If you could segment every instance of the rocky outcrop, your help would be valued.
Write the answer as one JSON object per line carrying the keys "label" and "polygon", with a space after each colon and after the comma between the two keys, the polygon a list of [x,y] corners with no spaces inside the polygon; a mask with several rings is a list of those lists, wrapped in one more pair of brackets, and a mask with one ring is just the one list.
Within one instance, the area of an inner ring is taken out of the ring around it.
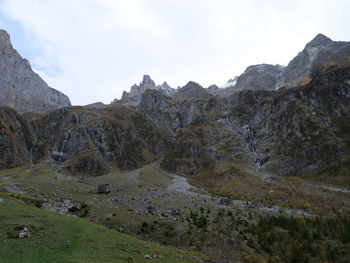
{"label": "rocky outcrop", "polygon": [[70,173],[75,174],[86,175],[86,174],[94,176],[99,176],[107,173],[111,170],[107,162],[103,160],[101,156],[97,155],[96,152],[92,151],[90,152],[84,153],[72,158],[68,160],[67,164],[65,164],[65,166],[68,170]]}
{"label": "rocky outcrop", "polygon": [[109,171],[109,166],[114,163],[123,169],[132,169],[156,160],[165,154],[169,140],[158,129],[153,123],[145,118],[142,113],[133,112],[121,105],[115,105],[99,109],[95,109],[90,107],[72,107],[54,111],[31,121],[35,131],[37,138],[36,146],[33,152],[33,161],[36,162],[45,159],[53,160],[57,164],[68,169],[72,174],[89,174],[95,176],[103,174]]}
{"label": "rocky outcrop", "polygon": [[178,90],[174,96],[175,98],[183,100],[200,99],[209,99],[211,96],[211,94],[205,89],[197,83],[192,81],[190,81],[183,87]]}
{"label": "rocky outcrop", "polygon": [[100,102],[94,102],[96,103],[92,103],[85,106],[97,108],[102,108],[106,106],[104,103]]}
{"label": "rocky outcrop", "polygon": [[210,85],[207,89],[208,93],[212,95],[215,95],[219,93],[221,89],[216,85],[214,84],[212,85]]}
{"label": "rocky outcrop", "polygon": [[65,107],[71,105],[68,97],[55,89],[51,88],[42,80],[38,74],[34,73],[28,61],[22,58],[12,46],[9,35],[4,31],[0,29],[0,105],[4,106],[8,106],[14,109],[20,113],[33,112],[44,112],[59,108]]}
{"label": "rocky outcrop", "polygon": [[286,67],[275,65],[264,64],[249,66],[244,73],[239,76],[236,84],[228,89],[232,93],[238,90],[274,90],[284,86],[291,87],[295,87],[301,84],[307,84],[310,80],[310,75],[316,65],[331,63],[339,63],[348,61],[350,57],[350,42],[333,41],[329,38],[319,33],[315,38],[306,45],[302,52],[301,52],[294,58],[290,62]]}
{"label": "rocky outcrop", "polygon": [[171,87],[167,84],[168,83],[164,81],[162,85],[158,85],[157,88],[157,90],[164,94],[168,96],[173,96],[176,92],[178,90]]}
{"label": "rocky outcrop", "polygon": [[139,85],[135,84],[131,87],[130,93],[129,93],[125,91],[124,90],[122,95],[121,100],[115,100],[111,103],[117,103],[127,105],[136,106],[140,103],[142,95],[145,91],[150,90],[156,90],[166,95],[171,96],[176,92],[176,90],[172,88],[165,82],[161,85],[156,85],[154,81],[151,79],[149,75],[144,75],[142,81]]}
{"label": "rocky outcrop", "polygon": [[[209,100],[198,100],[205,106],[191,105],[197,109],[192,111],[191,119],[178,130],[173,147],[162,161],[162,167],[177,172],[192,174],[209,167],[217,160],[227,160],[243,161],[250,163],[251,169],[273,171],[281,175],[294,175],[319,172],[327,174],[337,174],[349,168],[350,158],[349,150],[350,142],[347,135],[350,131],[349,123],[350,95],[350,63],[332,63],[316,67],[310,75],[311,81],[307,84],[291,89],[281,89],[277,91],[251,90],[241,91],[232,95],[228,98],[217,98]],[[186,104],[179,104],[180,112],[186,108]],[[186,115],[182,115],[183,121]]]}
{"label": "rocky outcrop", "polygon": [[297,86],[302,80],[310,75],[315,65],[331,63],[337,63],[342,62],[349,61],[350,55],[350,42],[333,41],[329,38],[319,33],[313,40],[306,45],[302,52],[301,52],[292,60],[290,62],[284,70],[284,81],[286,85],[291,86]]}
{"label": "rocky outcrop", "polygon": [[273,90],[281,86],[283,82],[283,67],[279,65],[260,64],[260,65],[249,66],[242,75],[239,76],[236,83],[234,87],[235,90]]}

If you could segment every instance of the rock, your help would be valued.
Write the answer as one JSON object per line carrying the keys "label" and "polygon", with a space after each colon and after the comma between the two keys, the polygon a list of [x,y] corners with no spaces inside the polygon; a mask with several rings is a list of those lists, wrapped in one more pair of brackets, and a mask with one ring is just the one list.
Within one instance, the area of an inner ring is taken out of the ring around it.
{"label": "rock", "polygon": [[104,103],[100,102],[94,102],[96,103],[92,103],[85,106],[97,108],[102,108],[106,106]]}
{"label": "rock", "polygon": [[297,86],[306,76],[310,75],[316,65],[328,63],[331,63],[347,61],[349,60],[350,52],[350,43],[348,42],[333,41],[329,38],[319,33],[315,38],[306,45],[302,52],[299,53],[296,57],[292,59],[284,70],[285,85],[292,86]]}
{"label": "rock", "polygon": [[226,206],[228,206],[232,204],[232,200],[231,200],[228,198],[221,198],[219,201],[219,205]]}
{"label": "rock", "polygon": [[101,184],[99,185],[98,186],[98,194],[107,194],[111,192],[111,189],[109,184]]}
{"label": "rock", "polygon": [[220,89],[217,85],[213,84],[215,85],[210,85],[207,89],[208,92],[212,95],[217,95],[215,94],[219,93]]}
{"label": "rock", "polygon": [[185,86],[181,88],[175,93],[174,97],[182,100],[201,99],[209,99],[211,96],[211,94],[205,89],[197,83],[192,81],[189,81]]}
{"label": "rock", "polygon": [[42,208],[46,210],[54,212],[59,214],[73,216],[85,216],[87,212],[88,211],[84,211],[84,208],[86,208],[86,205],[83,207],[81,203],[76,203],[71,201],[71,200],[66,199],[62,201],[52,201],[44,203],[43,202]]}
{"label": "rock", "polygon": [[161,85],[156,85],[154,81],[151,79],[149,75],[144,75],[142,81],[139,85],[135,84],[131,87],[130,93],[124,91],[122,95],[121,100],[115,100],[111,103],[119,103],[127,105],[131,105],[135,106],[139,104],[141,100],[141,98],[145,91],[150,90],[156,90],[160,92],[165,95],[173,95],[176,91],[176,90],[172,88],[165,82]]}
{"label": "rock", "polygon": [[233,88],[235,90],[273,90],[279,87],[283,84],[283,67],[279,65],[260,64],[258,65],[249,66],[244,73],[237,78],[237,81]]}
{"label": "rock", "polygon": [[70,172],[74,174],[78,173],[82,174],[86,174],[94,176],[100,176],[109,172],[110,170],[109,166],[108,165],[105,160],[104,160],[98,155],[93,152],[90,152],[83,154],[73,158],[67,162],[66,167]]}
{"label": "rock", "polygon": [[[133,169],[156,160],[162,156],[166,150],[169,143],[169,137],[162,131],[142,113],[132,111],[121,105],[112,105],[101,109],[97,109],[89,107],[73,107],[61,109],[53,111],[42,117],[42,116],[31,119],[30,125],[35,128],[35,132],[37,135],[37,141],[34,148],[33,155],[35,160],[44,160],[48,158],[58,164],[65,168],[72,174],[80,176],[84,174],[94,176],[98,176],[110,172],[110,167],[109,162],[115,162],[121,169]],[[30,149],[35,140],[29,138],[31,145],[27,147]]]}
{"label": "rock", "polygon": [[235,85],[228,89],[232,92],[239,90],[274,90],[283,86],[294,87],[300,84],[310,82],[310,75],[314,68],[318,65],[327,63],[344,62],[349,60],[350,52],[350,43],[333,41],[329,38],[319,33],[315,38],[308,43],[303,50],[296,57],[292,59],[286,67],[275,65],[264,64],[249,66],[244,73],[239,76]]}
{"label": "rock", "polygon": [[171,209],[166,212],[173,216],[181,215],[180,214],[180,210],[172,209]]}
{"label": "rock", "polygon": [[168,83],[164,81],[162,85],[158,85],[157,88],[157,90],[164,94],[168,96],[173,96],[176,92],[178,90],[171,87],[167,84]]}
{"label": "rock", "polygon": [[12,46],[9,35],[4,30],[0,30],[0,105],[4,106],[8,106],[14,109],[20,113],[33,112],[46,112],[55,109],[69,106],[71,105],[68,97],[62,93],[52,88],[50,88],[40,76],[33,71],[28,61],[22,58]]}
{"label": "rock", "polygon": [[31,236],[31,233],[30,233],[28,228],[25,226],[24,225],[23,230],[22,228],[18,234],[18,238],[26,238]]}

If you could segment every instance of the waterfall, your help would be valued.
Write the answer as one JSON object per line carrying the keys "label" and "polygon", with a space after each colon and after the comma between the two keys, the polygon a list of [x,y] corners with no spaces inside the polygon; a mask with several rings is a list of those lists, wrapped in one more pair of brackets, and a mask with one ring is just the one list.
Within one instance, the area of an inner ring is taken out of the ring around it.
{"label": "waterfall", "polygon": [[57,153],[59,153],[59,160],[57,161],[61,162],[61,159],[64,153],[65,144],[67,143],[71,132],[71,130],[74,128],[70,128],[68,131],[62,144],[61,150]]}
{"label": "waterfall", "polygon": [[261,166],[262,164],[260,160],[259,159],[258,153],[256,151],[256,146],[254,144],[253,139],[253,134],[250,126],[248,125],[245,126],[245,127],[247,131],[248,142],[248,146],[249,150],[255,154],[257,158],[255,162],[255,170],[256,172],[260,172],[261,170]]}
{"label": "waterfall", "polygon": [[75,113],[76,120],[76,124],[80,123],[79,122],[79,117],[77,113]]}
{"label": "waterfall", "polygon": [[261,163],[258,159],[256,162],[256,172],[260,172],[261,168]]}
{"label": "waterfall", "polygon": [[35,139],[34,143],[31,148],[29,152],[31,162],[33,163],[33,152],[34,148],[37,144],[38,139],[36,136]]}
{"label": "waterfall", "polygon": [[230,121],[228,116],[226,116],[225,119],[226,125],[227,125],[232,128],[233,126],[231,122]]}
{"label": "waterfall", "polygon": [[248,125],[246,125],[246,128],[248,132],[248,144],[250,151],[255,152],[256,152],[256,148],[253,142],[253,138],[250,126]]}

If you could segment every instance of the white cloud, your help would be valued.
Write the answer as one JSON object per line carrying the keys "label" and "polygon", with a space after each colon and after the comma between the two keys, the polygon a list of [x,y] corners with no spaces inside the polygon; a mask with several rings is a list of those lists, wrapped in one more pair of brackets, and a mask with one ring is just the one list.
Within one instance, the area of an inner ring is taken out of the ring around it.
{"label": "white cloud", "polygon": [[0,13],[22,25],[27,33],[32,35],[30,46],[35,46],[40,52],[37,57],[31,60],[33,66],[51,86],[68,94],[74,104],[85,104],[97,101],[109,102],[120,95],[134,83],[139,82],[143,74],[149,74],[159,83],[166,79],[172,86],[184,85],[190,79],[207,86],[213,83],[223,84],[229,79],[242,72],[247,65],[261,63],[286,64],[310,40],[318,33],[322,32],[337,40],[350,40],[350,33],[348,27],[350,20],[346,10],[350,10],[350,1],[343,0],[285,1],[267,0],[263,1],[253,0],[242,1],[226,0],[211,1],[206,0],[75,0],[3,0],[0,4]]}

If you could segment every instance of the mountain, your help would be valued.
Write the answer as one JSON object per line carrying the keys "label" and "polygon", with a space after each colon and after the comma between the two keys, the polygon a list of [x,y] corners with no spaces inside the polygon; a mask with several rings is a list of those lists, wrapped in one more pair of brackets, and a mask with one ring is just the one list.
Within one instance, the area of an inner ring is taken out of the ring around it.
{"label": "mountain", "polygon": [[235,85],[233,88],[237,90],[244,90],[248,89],[253,90],[272,90],[277,88],[282,85],[283,81],[283,67],[279,65],[260,64],[258,65],[249,66],[242,75],[239,76]]}
{"label": "mountain", "polygon": [[8,106],[13,108],[20,113],[33,112],[44,112],[59,108],[66,107],[71,105],[68,97],[62,93],[48,86],[32,69],[28,61],[22,58],[12,46],[9,35],[4,30],[0,30],[0,105],[4,106]]}
{"label": "mountain", "polygon": [[176,90],[172,88],[165,82],[161,85],[156,85],[154,81],[151,79],[149,75],[144,75],[142,81],[139,85],[135,84],[131,87],[131,89],[129,93],[125,91],[124,91],[120,100],[115,99],[112,103],[119,103],[129,105],[133,105],[135,106],[139,104],[141,99],[142,94],[147,90],[157,90],[165,94],[166,95],[170,95],[170,96],[175,94]]}
{"label": "mountain", "polygon": [[[149,76],[145,75],[140,85],[134,85],[129,93],[125,93],[119,104],[100,107],[73,107],[54,111],[43,115],[28,114],[21,117],[7,108],[3,108],[2,113],[3,124],[2,131],[5,136],[2,145],[3,167],[14,167],[29,161],[36,162],[44,158],[63,165],[73,172],[99,175],[109,171],[111,162],[124,169],[132,169],[162,158],[162,168],[176,172],[194,174],[208,167],[217,161],[228,160],[238,160],[246,162],[249,166],[264,170],[273,170],[282,175],[313,173],[319,171],[325,171],[337,162],[338,158],[347,158],[349,143],[345,134],[349,127],[343,122],[348,118],[349,102],[348,98],[350,61],[343,62],[347,57],[348,42],[335,42],[318,35],[298,56],[308,56],[308,65],[315,64],[310,70],[299,75],[308,75],[308,81],[292,88],[268,89],[268,87],[279,85],[273,75],[286,76],[286,69],[293,69],[299,58],[294,60],[286,67],[263,65],[250,66],[238,79],[235,87],[243,89],[226,96],[213,96],[208,92],[219,93],[221,89],[216,86],[205,89],[197,83],[190,81],[172,96],[166,90],[174,91],[165,84],[157,86]],[[310,58],[310,50],[314,50],[314,58]],[[126,108],[130,103],[135,106]],[[254,87],[249,90],[243,87]],[[335,61],[328,62],[333,57]],[[7,144],[10,139],[13,143]]]}
{"label": "mountain", "polygon": [[211,97],[210,93],[196,82],[190,81],[185,86],[181,88],[175,93],[174,97],[180,99],[184,100],[189,99],[207,99]]}
{"label": "mountain", "polygon": [[[53,225],[48,221],[38,221],[31,215],[40,213],[23,207],[25,203],[62,214],[82,216],[86,220],[147,240],[170,246],[170,251],[181,248],[195,251],[192,258],[194,262],[346,262],[350,256],[349,220],[350,204],[350,58],[347,52],[348,42],[335,42],[318,35],[302,52],[285,67],[264,64],[251,66],[239,77],[224,88],[213,85],[206,89],[192,81],[175,91],[165,83],[159,86],[146,74],[139,85],[134,85],[129,93],[125,91],[122,99],[110,105],[96,104],[58,109],[48,112],[19,114],[11,107],[0,107],[0,205],[5,212],[11,206],[11,216],[5,218],[1,242],[5,243],[6,253],[11,254],[10,247],[19,244],[18,232],[29,228],[33,236],[27,238],[28,244],[35,244],[39,255],[43,255],[42,248],[62,250],[52,242],[38,244],[38,239],[59,237],[56,232],[47,232]],[[120,262],[165,261],[165,256],[172,262],[190,261],[175,254],[168,256],[159,251],[154,255],[148,243],[137,249],[127,241],[115,242],[110,231],[104,243],[111,244],[111,252],[101,242],[95,244],[97,252],[110,253],[116,249],[126,254],[120,255]],[[72,228],[68,223],[65,228],[67,240],[59,239],[67,250],[85,248],[92,236]],[[80,225],[79,221],[61,217],[56,220]],[[70,256],[81,259],[85,252],[79,252]],[[206,261],[197,252],[207,255]],[[89,224],[93,235],[96,228]],[[47,213],[41,213],[43,219]]]}
{"label": "mountain", "polygon": [[202,99],[178,101],[153,93],[143,97],[140,110],[157,125],[173,132],[175,141],[167,153],[161,164],[163,168],[178,173],[195,174],[212,166],[217,161],[227,160],[245,162],[253,169],[271,170],[281,175],[300,175],[308,173],[336,173],[340,171],[334,168],[341,159],[344,164],[343,169],[349,169],[347,165],[349,156],[349,142],[346,135],[350,130],[347,124],[349,116],[349,95],[350,64],[348,63],[328,64],[315,68],[310,77],[310,83],[291,89],[281,89],[277,91],[257,90],[246,90],[237,92],[228,97],[213,97],[209,99]]}
{"label": "mountain", "polygon": [[314,67],[320,64],[333,63],[340,62],[349,61],[350,55],[350,42],[334,41],[327,37],[319,33],[315,38],[306,45],[302,52],[301,52],[294,58],[290,62],[284,70],[283,76],[285,84],[289,86],[295,86],[305,78],[307,78],[311,73]]}
{"label": "mountain", "polygon": [[300,53],[296,57],[292,59],[286,67],[278,65],[262,64],[250,66],[237,78],[237,82],[233,87],[229,87],[231,93],[238,90],[274,90],[284,86],[294,87],[301,83],[309,82],[309,76],[316,65],[328,63],[348,61],[350,56],[350,42],[333,41],[329,38],[319,33],[314,39],[310,41]]}

